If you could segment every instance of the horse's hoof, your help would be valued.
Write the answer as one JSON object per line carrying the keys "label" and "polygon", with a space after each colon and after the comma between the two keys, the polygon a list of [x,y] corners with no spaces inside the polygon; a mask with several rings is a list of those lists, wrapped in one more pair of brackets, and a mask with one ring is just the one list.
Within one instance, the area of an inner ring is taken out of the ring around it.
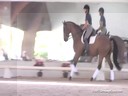
{"label": "horse's hoof", "polygon": [[79,72],[75,72],[75,75],[79,75]]}
{"label": "horse's hoof", "polygon": [[91,77],[90,81],[93,81],[93,78]]}
{"label": "horse's hoof", "polygon": [[72,77],[70,75],[69,80],[72,80]]}

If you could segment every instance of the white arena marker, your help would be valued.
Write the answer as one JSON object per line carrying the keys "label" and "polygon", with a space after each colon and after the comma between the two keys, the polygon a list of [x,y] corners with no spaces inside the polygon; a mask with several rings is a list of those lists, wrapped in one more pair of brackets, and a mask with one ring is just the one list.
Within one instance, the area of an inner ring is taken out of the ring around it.
{"label": "white arena marker", "polygon": [[11,78],[12,76],[11,70],[9,68],[5,68],[4,71],[3,79],[4,78]]}

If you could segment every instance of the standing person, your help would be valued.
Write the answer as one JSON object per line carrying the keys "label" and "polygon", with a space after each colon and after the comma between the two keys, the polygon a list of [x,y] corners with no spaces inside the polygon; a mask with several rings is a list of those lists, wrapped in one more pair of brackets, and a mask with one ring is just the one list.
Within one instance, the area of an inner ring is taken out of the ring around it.
{"label": "standing person", "polygon": [[100,24],[99,28],[96,30],[96,34],[100,29],[101,33],[102,34],[106,34],[107,33],[106,24],[106,20],[104,16],[104,8],[100,7],[102,8],[99,8],[100,21],[99,24]]}
{"label": "standing person", "polygon": [[92,23],[92,19],[90,13],[90,9],[89,5],[85,5],[83,9],[84,9],[85,13],[85,22],[82,28],[82,30],[84,30],[86,32],[84,37],[84,41],[86,50],[86,54],[88,52],[89,46],[88,40],[93,30],[92,25],[91,27]]}

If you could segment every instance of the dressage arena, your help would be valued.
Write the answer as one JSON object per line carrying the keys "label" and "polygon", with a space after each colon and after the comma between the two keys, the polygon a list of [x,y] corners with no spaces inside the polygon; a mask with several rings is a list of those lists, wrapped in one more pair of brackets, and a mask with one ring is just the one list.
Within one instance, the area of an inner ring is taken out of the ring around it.
{"label": "dressage arena", "polygon": [[[128,0],[46,0],[0,0],[0,96],[128,96],[128,32],[127,28],[128,22]],[[89,63],[84,60],[76,62],[82,58],[79,56],[85,57],[89,54],[81,54],[84,50],[87,43],[82,44],[81,40],[81,36],[88,40],[83,40],[86,41],[91,40],[89,35],[89,38],[85,38],[89,30],[90,30],[92,36],[94,32],[97,35],[96,40],[87,47],[90,56],[98,56],[98,61],[93,60]],[[77,64],[79,74],[75,75],[73,74],[78,71],[73,65]],[[127,62],[127,63],[119,65],[117,61],[122,62]],[[70,69],[68,60],[71,60],[72,64]],[[79,27],[85,23],[85,28]],[[85,4],[87,4],[88,8],[84,8]],[[101,8],[103,12],[98,13]],[[38,66],[42,64],[43,62],[45,66]],[[101,34],[104,29],[105,34]],[[87,32],[84,37],[83,32]],[[107,64],[105,61],[104,56],[106,58]],[[98,73],[100,68],[101,68],[99,75]],[[65,64],[69,66],[62,66]],[[100,31],[97,31],[100,27]],[[67,74],[67,77],[63,77]],[[102,62],[102,67],[100,66]],[[111,68],[110,71],[109,64]],[[101,24],[103,28],[101,28]]]}
{"label": "dressage arena", "polygon": [[[75,76],[72,81],[70,81],[66,78],[63,78],[62,71],[48,70],[44,70],[43,72],[43,76],[41,77],[37,77],[37,74],[38,70],[31,70],[25,69],[27,70],[15,69],[11,69],[12,75],[13,73],[12,78],[3,78],[4,69],[0,69],[0,86],[0,96],[86,96],[127,96],[128,92],[128,85],[127,87],[128,81],[128,74],[127,70],[119,72],[117,71],[115,71],[115,81],[111,82],[109,82],[109,71],[105,71],[105,80],[97,81],[90,81],[90,77],[91,77],[94,71],[93,69],[95,69],[97,65],[96,62],[91,62],[93,63],[78,63],[78,67],[88,68],[92,68],[92,70],[79,71],[79,76]],[[11,65],[12,66],[30,66],[30,67],[34,65],[35,62],[33,61],[2,61],[1,64],[1,66]],[[45,61],[44,64],[48,67],[60,67],[62,63],[63,62],[57,61]],[[128,69],[128,64],[124,64],[122,65],[124,69]],[[106,63],[105,69],[107,67],[108,67]]]}

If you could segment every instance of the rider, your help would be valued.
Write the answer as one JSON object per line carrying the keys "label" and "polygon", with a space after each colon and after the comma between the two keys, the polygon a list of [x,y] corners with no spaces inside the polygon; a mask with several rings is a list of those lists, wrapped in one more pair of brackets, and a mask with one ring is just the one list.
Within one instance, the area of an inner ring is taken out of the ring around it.
{"label": "rider", "polygon": [[98,29],[97,28],[96,33],[100,30],[101,30],[101,34],[106,34],[107,32],[106,25],[106,21],[104,15],[104,8],[100,7],[102,8],[99,8],[100,20],[100,25]]}
{"label": "rider", "polygon": [[90,13],[90,9],[89,5],[85,5],[83,9],[84,9],[86,17],[85,15],[85,23],[82,28],[82,30],[84,30],[86,32],[84,37],[84,41],[86,50],[86,54],[88,52],[89,46],[88,40],[93,30],[92,25],[91,27],[92,23],[92,19]]}

